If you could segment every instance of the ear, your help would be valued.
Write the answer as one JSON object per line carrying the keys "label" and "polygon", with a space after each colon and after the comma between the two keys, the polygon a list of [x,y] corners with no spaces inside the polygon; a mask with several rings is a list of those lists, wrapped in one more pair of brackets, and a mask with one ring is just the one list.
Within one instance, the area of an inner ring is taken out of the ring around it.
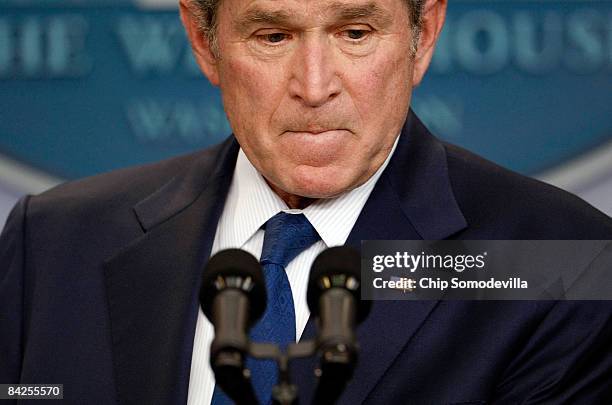
{"label": "ear", "polygon": [[422,28],[418,43],[418,48],[415,57],[415,61],[413,73],[413,86],[417,86],[422,80],[428,68],[432,58],[437,40],[442,30],[446,15],[447,0],[426,0],[422,12]]}
{"label": "ear", "polygon": [[180,0],[180,15],[193,51],[194,57],[200,68],[211,84],[215,86],[219,86],[219,79],[217,59],[212,51],[207,37],[200,27],[197,16],[197,12],[194,8],[196,6],[192,0]]}

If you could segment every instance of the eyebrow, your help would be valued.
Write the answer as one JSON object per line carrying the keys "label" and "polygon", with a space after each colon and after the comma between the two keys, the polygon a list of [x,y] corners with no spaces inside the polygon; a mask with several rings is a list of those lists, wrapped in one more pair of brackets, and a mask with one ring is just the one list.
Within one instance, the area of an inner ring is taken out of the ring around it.
{"label": "eyebrow", "polygon": [[[349,4],[342,2],[335,1],[325,7],[325,14],[331,14],[336,21],[348,21],[366,18],[381,26],[387,26],[391,24],[392,20],[391,14],[373,2],[369,2],[361,5]],[[283,10],[268,10],[258,6],[254,6],[248,10],[236,20],[237,27],[239,27],[239,31],[244,32],[248,31],[251,26],[257,24],[266,24],[274,26],[287,25],[295,18],[295,14],[287,12]]]}
{"label": "eyebrow", "polygon": [[287,25],[294,15],[281,10],[266,10],[257,6],[255,6],[246,11],[241,17],[236,20],[236,25],[241,33],[246,33],[252,25],[259,24],[266,24],[274,26],[283,25]]}
{"label": "eyebrow", "polygon": [[259,23],[285,23],[291,19],[292,15],[286,12],[281,10],[273,11],[263,9],[258,7],[255,7],[248,10],[238,21],[238,22],[242,24]]}
{"label": "eyebrow", "polygon": [[336,19],[343,21],[363,18],[367,18],[375,21],[379,24],[384,26],[389,25],[392,21],[392,17],[390,13],[380,7],[380,6],[373,2],[369,2],[361,5],[348,4],[341,2],[332,2],[327,8],[335,15]]}

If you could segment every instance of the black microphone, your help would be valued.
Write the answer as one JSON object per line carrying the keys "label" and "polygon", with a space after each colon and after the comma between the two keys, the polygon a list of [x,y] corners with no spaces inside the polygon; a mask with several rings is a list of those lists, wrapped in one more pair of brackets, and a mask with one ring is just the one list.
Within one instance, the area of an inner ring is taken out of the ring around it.
{"label": "black microphone", "polygon": [[358,357],[358,344],[355,332],[356,325],[364,320],[370,312],[371,301],[361,301],[360,296],[361,275],[360,270],[360,254],[352,248],[344,246],[326,249],[316,258],[311,269],[307,295],[308,305],[312,314],[317,317],[319,332],[317,343],[321,358],[319,381],[313,401],[314,404],[330,404],[335,402],[352,376]]}
{"label": "black microphone", "polygon": [[249,342],[247,332],[264,313],[267,299],[265,283],[261,266],[255,257],[245,251],[238,249],[229,249],[218,252],[210,259],[205,268],[200,293],[200,302],[204,313],[215,328],[215,336],[210,349],[210,362],[215,375],[216,382],[227,395],[238,404],[258,404],[250,380],[250,376],[245,367],[245,358],[248,352]]}

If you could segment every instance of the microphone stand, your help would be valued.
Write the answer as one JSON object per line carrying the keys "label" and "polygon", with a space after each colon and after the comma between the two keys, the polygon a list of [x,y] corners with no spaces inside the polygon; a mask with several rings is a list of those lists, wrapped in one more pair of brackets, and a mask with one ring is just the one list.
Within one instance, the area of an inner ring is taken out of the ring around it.
{"label": "microphone stand", "polygon": [[291,382],[289,367],[289,362],[294,359],[298,358],[309,357],[315,354],[317,350],[317,343],[313,340],[309,340],[304,342],[292,343],[287,346],[287,350],[283,352],[278,345],[266,343],[251,343],[248,351],[251,356],[258,359],[266,359],[276,361],[278,368],[278,379],[277,383],[272,390],[272,400],[274,405],[298,405],[298,387]]}

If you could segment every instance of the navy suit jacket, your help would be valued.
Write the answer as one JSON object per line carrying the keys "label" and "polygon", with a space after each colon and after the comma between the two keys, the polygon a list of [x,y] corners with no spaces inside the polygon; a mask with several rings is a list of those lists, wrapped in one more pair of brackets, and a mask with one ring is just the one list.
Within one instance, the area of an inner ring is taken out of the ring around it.
{"label": "navy suit jacket", "polygon": [[[201,274],[210,252],[216,227],[232,177],[238,146],[233,136],[219,146],[190,155],[68,183],[40,195],[24,197],[15,207],[0,238],[0,383],[63,383],[65,403],[180,404],[186,403]],[[612,302],[511,302],[377,301],[357,334],[363,350],[354,377],[340,400],[340,404],[549,403],[602,403],[612,391]],[[410,113],[392,160],[378,182],[346,242],[357,247],[363,239],[612,239],[611,219],[570,194],[503,169],[457,147],[440,142]],[[309,404],[315,385],[313,358],[294,362],[293,377],[300,385],[301,404]],[[316,327],[310,319],[303,338],[314,337]]]}

